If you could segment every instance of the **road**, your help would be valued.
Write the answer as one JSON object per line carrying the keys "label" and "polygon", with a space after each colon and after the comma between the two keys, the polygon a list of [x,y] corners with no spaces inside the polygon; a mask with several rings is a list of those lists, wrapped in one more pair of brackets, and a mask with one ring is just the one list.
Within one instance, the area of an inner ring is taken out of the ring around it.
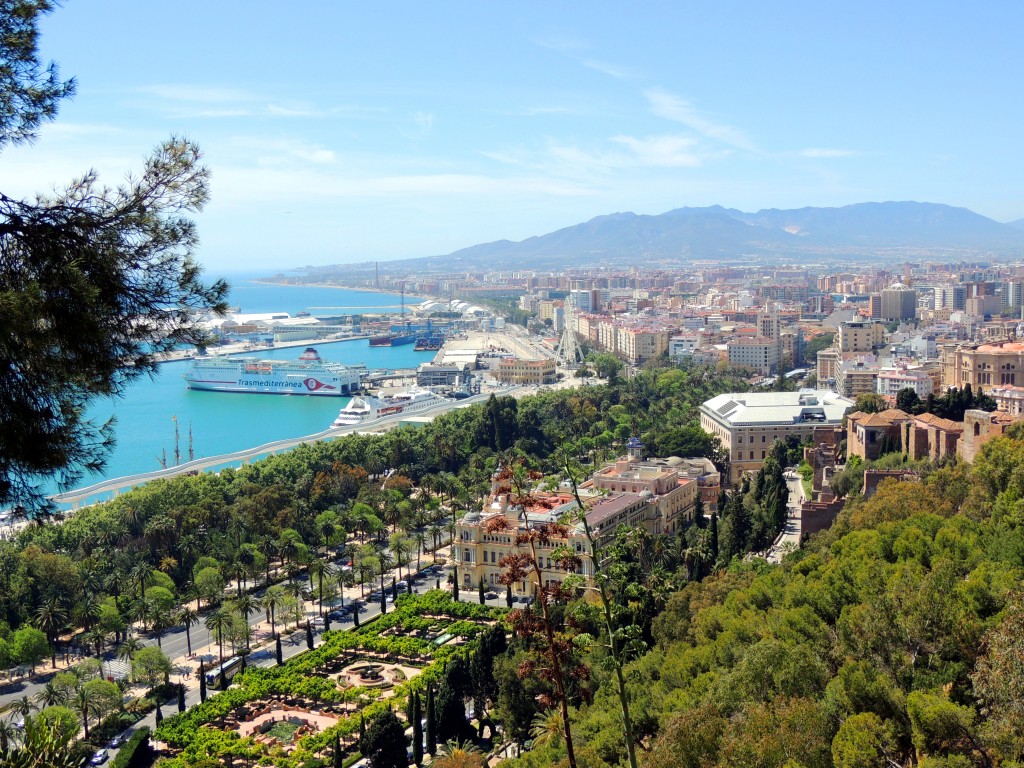
{"label": "road", "polygon": [[797,472],[786,470],[785,476],[789,493],[787,504],[787,521],[783,531],[769,550],[767,556],[768,562],[779,563],[786,553],[799,548],[801,536],[801,504],[805,500],[804,489],[801,476]]}

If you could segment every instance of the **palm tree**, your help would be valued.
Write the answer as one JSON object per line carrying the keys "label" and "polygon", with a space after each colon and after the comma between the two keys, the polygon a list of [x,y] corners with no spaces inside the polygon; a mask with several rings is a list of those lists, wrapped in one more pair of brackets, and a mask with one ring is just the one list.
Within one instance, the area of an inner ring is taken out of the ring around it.
{"label": "palm tree", "polygon": [[436,553],[443,530],[441,526],[433,523],[428,529],[428,532],[432,538],[433,549]]}
{"label": "palm tree", "polygon": [[86,739],[89,737],[89,715],[95,714],[99,703],[99,698],[97,692],[92,689],[85,686],[80,686],[75,692],[72,701],[79,714],[81,715]]}
{"label": "palm tree", "polygon": [[36,696],[35,700],[40,707],[49,707],[64,704],[67,698],[67,691],[61,687],[57,686],[51,678]]}
{"label": "palm tree", "polygon": [[421,528],[414,533],[413,538],[417,546],[417,552],[416,571],[419,572],[421,565],[421,554],[426,550],[427,533]]}
{"label": "palm tree", "polygon": [[211,631],[216,633],[217,640],[219,648],[219,660],[221,665],[223,665],[223,639],[225,631],[229,628],[232,618],[230,613],[222,607],[218,607],[209,613],[205,621],[206,628]]}
{"label": "palm tree", "polygon": [[402,567],[408,563],[408,556],[410,549],[410,543],[409,539],[403,536],[395,534],[390,539],[390,548],[394,561],[398,568],[398,574],[400,581],[402,578]]}
{"label": "palm tree", "polygon": [[117,659],[124,661],[132,661],[137,651],[141,649],[143,645],[137,638],[129,637],[120,644],[117,651]]}
{"label": "palm tree", "polygon": [[72,616],[73,620],[80,625],[87,631],[91,629],[94,622],[98,619],[101,614],[101,605],[95,593],[90,592],[83,595],[81,599],[76,602]]}
{"label": "palm tree", "polygon": [[338,571],[337,576],[337,580],[339,588],[339,593],[341,597],[341,606],[344,607],[344,589],[354,586],[355,582],[355,571],[351,568],[345,568]]}
{"label": "palm tree", "polygon": [[179,609],[175,617],[176,622],[183,626],[186,632],[187,652],[188,656],[192,656],[191,640],[190,633],[191,627],[199,623],[200,617],[197,610],[186,604]]}
{"label": "palm tree", "polygon": [[285,595],[284,589],[279,585],[275,585],[267,589],[263,602],[264,608],[269,611],[269,617],[272,627],[272,634],[276,636],[276,618],[275,613],[277,608],[282,606]]}
{"label": "palm tree", "polygon": [[102,655],[103,647],[108,635],[100,626],[95,626],[83,634],[83,638],[86,643],[95,649],[95,654],[98,658]]}
{"label": "palm tree", "polygon": [[[254,612],[258,612],[262,607],[262,602],[257,598],[250,594],[244,593],[232,602],[232,606],[237,612],[240,619],[245,626],[248,627],[249,618]],[[250,633],[245,631],[246,651],[250,650]]]}
{"label": "palm tree", "polygon": [[149,563],[143,560],[137,563],[131,570],[129,577],[130,581],[137,586],[139,598],[140,602],[145,600],[145,589],[153,584],[155,568]]}
{"label": "palm tree", "polygon": [[17,699],[8,706],[8,710],[18,715],[23,718],[27,718],[33,712],[38,710],[38,707],[27,694]]}
{"label": "palm tree", "polygon": [[562,734],[562,724],[561,713],[556,709],[552,709],[546,712],[540,712],[535,715],[532,722],[530,731],[534,746],[539,746],[547,744],[558,744]]}
{"label": "palm tree", "polygon": [[390,554],[385,550],[381,550],[374,555],[377,562],[377,569],[380,577],[381,589],[382,593],[385,587],[384,576],[394,565],[394,561]]}
{"label": "palm tree", "polygon": [[61,602],[55,595],[51,595],[37,610],[35,620],[37,628],[44,632],[50,645],[52,667],[56,668],[56,641],[62,629],[66,626],[68,619],[68,614]]}
{"label": "palm tree", "polygon": [[308,569],[311,579],[316,578],[318,585],[318,597],[319,615],[323,617],[323,585],[325,576],[330,577],[334,575],[335,571],[334,567],[325,561],[320,559],[315,559],[310,564]]}
{"label": "palm tree", "polygon": [[173,625],[174,619],[174,615],[170,608],[155,606],[152,611],[153,627],[157,637],[158,647],[162,648],[162,633],[169,627]]}

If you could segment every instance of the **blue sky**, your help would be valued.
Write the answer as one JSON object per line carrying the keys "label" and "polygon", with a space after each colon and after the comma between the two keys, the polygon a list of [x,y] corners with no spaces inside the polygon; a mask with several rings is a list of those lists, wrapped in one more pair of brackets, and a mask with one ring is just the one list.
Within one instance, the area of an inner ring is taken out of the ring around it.
{"label": "blue sky", "polygon": [[144,153],[171,134],[186,135],[200,143],[213,174],[211,203],[200,216],[200,260],[215,272],[433,255],[504,237],[517,240],[618,210],[657,214],[675,207],[717,204],[749,210],[911,199],[960,205],[1002,221],[1024,217],[1020,34],[1024,4],[928,2],[458,3],[224,0],[70,0],[43,22],[42,54],[79,80],[78,93],[34,146],[4,151],[3,190],[24,194],[49,188],[93,166],[112,184],[139,164]]}

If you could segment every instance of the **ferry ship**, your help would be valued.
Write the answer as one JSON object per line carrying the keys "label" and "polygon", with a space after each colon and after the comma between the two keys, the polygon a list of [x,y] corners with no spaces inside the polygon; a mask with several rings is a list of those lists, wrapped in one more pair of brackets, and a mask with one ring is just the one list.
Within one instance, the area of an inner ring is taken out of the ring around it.
{"label": "ferry ship", "polygon": [[411,389],[406,391],[380,397],[365,395],[353,397],[340,412],[331,427],[357,426],[398,414],[411,415],[424,411],[451,400],[424,389]]}
{"label": "ferry ship", "polygon": [[217,356],[196,358],[189,372],[183,375],[188,388],[196,390],[248,393],[290,394],[320,396],[348,396],[359,390],[361,381],[361,371],[338,363],[322,360],[315,348],[309,347],[295,360],[262,360],[252,357],[233,357]]}

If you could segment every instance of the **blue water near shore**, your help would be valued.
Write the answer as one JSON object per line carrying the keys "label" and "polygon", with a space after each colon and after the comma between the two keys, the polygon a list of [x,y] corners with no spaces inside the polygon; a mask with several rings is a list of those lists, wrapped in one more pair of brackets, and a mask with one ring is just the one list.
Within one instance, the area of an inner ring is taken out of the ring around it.
{"label": "blue water near shore", "polygon": [[[175,417],[178,425],[181,462],[188,460],[188,432],[191,425],[195,458],[210,457],[259,446],[272,441],[309,435],[327,429],[348,398],[203,392],[186,389],[182,376],[190,367],[190,361],[164,362],[154,378],[134,381],[122,398],[95,402],[88,415],[100,423],[115,415],[117,445],[103,472],[85,477],[76,485],[81,488],[109,478],[123,477],[159,469],[164,450],[169,464],[173,464]],[[233,288],[228,301],[246,314],[275,311],[323,313],[309,308],[320,306],[370,307],[399,306],[399,295],[321,288],[265,285],[228,275]],[[433,358],[436,352],[415,352],[412,345],[370,348],[366,339],[326,343],[310,342],[324,359],[349,364],[364,363],[369,369],[414,367]],[[257,350],[246,354],[265,359],[296,359],[303,347]],[[407,306],[415,301],[407,298]]]}

